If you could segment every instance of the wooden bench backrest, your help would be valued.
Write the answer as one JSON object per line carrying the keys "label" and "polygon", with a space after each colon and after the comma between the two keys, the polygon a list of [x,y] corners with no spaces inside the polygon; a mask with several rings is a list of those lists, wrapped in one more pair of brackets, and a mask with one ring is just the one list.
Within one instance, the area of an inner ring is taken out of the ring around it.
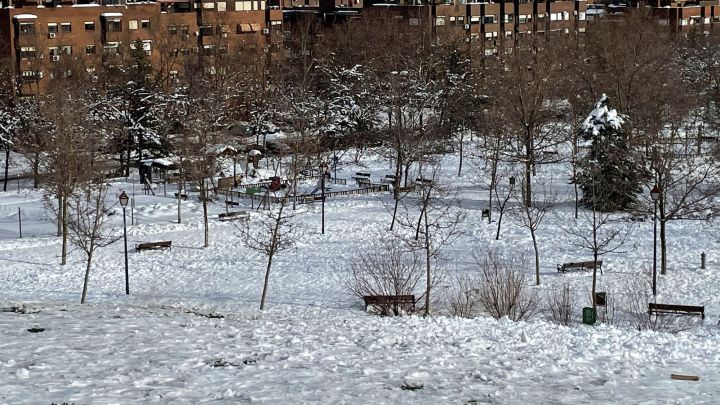
{"label": "wooden bench backrest", "polygon": [[704,306],[690,306],[686,305],[666,304],[649,303],[649,309],[652,310],[680,311],[689,312],[704,312]]}

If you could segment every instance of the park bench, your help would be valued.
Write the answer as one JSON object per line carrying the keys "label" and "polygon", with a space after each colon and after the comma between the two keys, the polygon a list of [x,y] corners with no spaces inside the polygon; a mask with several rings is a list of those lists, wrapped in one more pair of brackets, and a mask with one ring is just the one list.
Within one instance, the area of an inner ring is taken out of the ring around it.
{"label": "park bench", "polygon": [[366,312],[370,306],[375,306],[379,307],[379,311],[381,314],[388,315],[392,313],[399,314],[399,310],[402,308],[407,312],[415,312],[415,295],[369,295],[363,297]]}
{"label": "park bench", "polygon": [[700,315],[702,320],[704,318],[704,306],[695,306],[681,305],[665,304],[649,303],[649,315],[668,314],[698,315]]}
{"label": "park bench", "polygon": [[321,200],[323,199],[322,195],[304,195],[306,196],[301,196],[301,197],[298,201],[299,204],[306,204],[323,201]]}
{"label": "park bench", "polygon": [[380,181],[384,184],[393,184],[395,183],[397,179],[395,175],[386,175],[385,178]]}
{"label": "park bench", "polygon": [[[584,262],[573,262],[561,264],[558,264],[557,267],[558,272],[564,272],[577,270],[584,271],[588,270],[592,270],[594,266],[594,261],[586,261]],[[602,271],[602,261],[598,259],[597,264],[597,268]]]}
{"label": "park bench", "polygon": [[416,178],[416,183],[419,185],[424,186],[428,186],[432,184],[433,180],[431,179],[420,178]]}
{"label": "park bench", "polygon": [[218,214],[218,219],[221,221],[244,220],[246,220],[249,218],[249,214],[245,211],[236,211],[232,212],[222,213]]}
{"label": "park bench", "polygon": [[175,198],[178,198],[178,195],[180,195],[180,198],[183,200],[187,200],[188,196],[186,193],[180,193],[180,194],[176,192],[175,194],[174,192]]}
{"label": "park bench", "polygon": [[135,250],[139,252],[145,250],[152,250],[163,249],[168,248],[166,249],[171,249],[172,241],[159,241],[157,242],[150,242],[140,243],[135,245]]}
{"label": "park bench", "polygon": [[225,205],[229,207],[231,206],[236,207],[240,205],[241,204],[237,201],[233,201],[227,200],[225,201]]}
{"label": "park bench", "polygon": [[370,173],[362,172],[356,172],[354,176],[352,176],[352,179],[356,181],[359,185],[369,185],[370,183]]}

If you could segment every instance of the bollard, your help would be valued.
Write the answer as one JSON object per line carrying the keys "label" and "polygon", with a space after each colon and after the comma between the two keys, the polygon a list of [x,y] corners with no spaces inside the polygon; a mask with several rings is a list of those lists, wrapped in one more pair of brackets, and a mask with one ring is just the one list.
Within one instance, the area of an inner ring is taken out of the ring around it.
{"label": "bollard", "polygon": [[701,264],[700,268],[703,269],[707,268],[706,267],[706,255],[703,251],[701,254]]}

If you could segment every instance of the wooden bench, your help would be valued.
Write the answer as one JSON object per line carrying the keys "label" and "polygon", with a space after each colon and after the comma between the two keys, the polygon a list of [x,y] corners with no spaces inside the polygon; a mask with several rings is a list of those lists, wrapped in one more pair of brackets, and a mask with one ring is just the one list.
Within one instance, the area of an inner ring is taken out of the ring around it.
{"label": "wooden bench", "polygon": [[704,319],[704,306],[695,306],[681,305],[665,304],[649,303],[649,315],[668,314],[697,315],[701,315],[701,319]]}
{"label": "wooden bench", "polygon": [[240,205],[241,204],[237,201],[234,201],[226,200],[225,203],[226,206],[231,206],[235,207]]}
{"label": "wooden bench", "polygon": [[354,176],[352,176],[352,179],[356,181],[358,185],[369,185],[371,181],[370,180],[370,173],[360,172],[356,172]]}
{"label": "wooden bench", "polygon": [[168,248],[166,249],[171,249],[172,241],[159,241],[157,242],[150,242],[140,243],[135,245],[135,250],[139,252],[145,250],[152,250],[163,249]]}
{"label": "wooden bench", "polygon": [[386,184],[393,184],[395,183],[397,179],[395,175],[386,175],[384,179],[381,180],[381,183]]}
{"label": "wooden bench", "polygon": [[381,314],[399,313],[399,309],[402,308],[409,312],[415,312],[415,295],[370,295],[368,296],[362,296],[365,304],[365,310],[367,311],[369,306],[374,305],[379,306]]}
{"label": "wooden bench", "polygon": [[420,178],[416,178],[416,183],[419,185],[424,186],[428,186],[432,184],[434,180],[430,179]]}
{"label": "wooden bench", "polygon": [[174,192],[175,198],[178,198],[178,194],[182,200],[187,200],[188,196],[188,195],[184,193],[180,193],[180,194],[176,192],[175,194]]}
{"label": "wooden bench", "polygon": [[221,221],[244,220],[246,220],[249,218],[249,214],[245,211],[236,211],[232,212],[222,213],[218,214],[218,219]]}
{"label": "wooden bench", "polygon": [[297,202],[300,204],[307,204],[317,202],[321,202],[323,198],[322,195],[305,195],[300,198]]}
{"label": "wooden bench", "polygon": [[[588,261],[584,262],[573,262],[561,264],[557,264],[557,272],[564,272],[578,270],[584,271],[588,270],[592,270],[594,266],[594,261]],[[598,259],[597,264],[597,268],[602,271],[602,261]]]}

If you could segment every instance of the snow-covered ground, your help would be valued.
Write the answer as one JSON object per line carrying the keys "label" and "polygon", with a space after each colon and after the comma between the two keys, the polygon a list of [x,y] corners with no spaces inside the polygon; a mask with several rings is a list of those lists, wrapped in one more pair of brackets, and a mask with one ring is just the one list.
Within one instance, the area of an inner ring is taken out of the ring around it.
{"label": "snow-covered ground", "polygon": [[[626,326],[557,326],[538,316],[526,323],[480,317],[469,320],[442,316],[382,318],[364,313],[361,300],[350,294],[345,286],[350,263],[375,240],[388,234],[390,194],[386,193],[331,198],[326,203],[326,234],[320,235],[320,204],[303,205],[297,219],[303,235],[295,250],[281,253],[273,265],[266,312],[257,311],[264,273],[265,258],[243,246],[233,223],[210,220],[210,247],[202,248],[201,203],[192,198],[182,203],[183,221],[178,225],[176,200],[168,197],[143,195],[136,189],[132,217],[128,211],[130,297],[124,295],[124,260],[122,239],[98,252],[90,278],[88,305],[78,305],[84,269],[82,252],[72,251],[67,266],[59,266],[60,241],[44,209],[41,192],[17,189],[0,195],[0,309],[0,363],[0,403],[127,403],[150,402],[194,403],[217,400],[229,402],[360,403],[717,403],[720,390],[720,340],[716,325],[720,316],[720,247],[712,227],[697,221],[673,221],[668,224],[669,273],[658,280],[659,302],[706,306],[705,323],[682,333],[638,332]],[[457,157],[446,157],[441,180],[458,189],[467,215],[462,236],[443,251],[445,272],[476,272],[472,259],[474,249],[490,249],[531,258],[533,250],[528,231],[505,218],[501,240],[495,241],[496,224],[481,220],[481,209],[486,207],[487,192],[483,173],[468,163],[461,178],[456,176]],[[590,254],[573,246],[573,237],[566,232],[572,221],[572,194],[567,181],[568,167],[555,163],[539,167],[538,178],[554,194],[556,205],[538,229],[543,294],[568,282],[580,298],[580,307],[588,305],[590,273],[557,274],[556,263],[591,259]],[[652,266],[652,221],[633,223],[631,242],[623,252],[605,256],[598,290],[621,298],[628,280],[640,279]],[[371,172],[376,181],[391,173],[387,163],[368,158],[362,167],[345,162],[338,174],[346,179],[359,170]],[[134,252],[134,243],[172,239],[172,251]],[[122,234],[122,210],[115,204],[109,222],[117,234]],[[131,184],[117,178],[107,203],[112,206],[121,188],[131,193]],[[670,373],[700,375],[700,382],[671,381]],[[213,219],[226,208],[220,202],[210,206]],[[23,239],[18,238],[18,207],[22,215]],[[701,251],[707,254],[707,269],[699,269]],[[36,334],[27,330],[35,327],[46,329]],[[437,292],[448,289],[446,281]]]}

